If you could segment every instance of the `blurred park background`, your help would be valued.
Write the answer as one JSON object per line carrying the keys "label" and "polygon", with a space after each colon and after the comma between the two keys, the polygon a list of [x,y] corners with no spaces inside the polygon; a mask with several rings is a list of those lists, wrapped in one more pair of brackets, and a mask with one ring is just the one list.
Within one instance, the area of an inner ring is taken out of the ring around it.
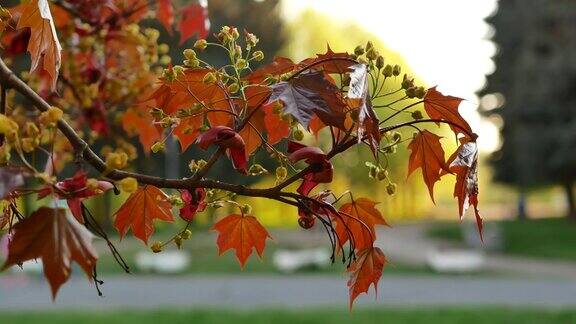
{"label": "blurred park background", "polygon": [[[361,0],[207,0],[212,32],[226,24],[256,33],[269,60],[274,54],[289,57],[296,61],[325,51],[328,43],[335,52],[351,50],[371,39],[388,64],[400,64],[426,86],[438,85],[439,91],[466,99],[459,109],[480,136],[480,207],[485,220],[485,243],[480,242],[471,216],[460,222],[449,178],[436,185],[436,205],[431,202],[418,174],[406,179],[408,151],[403,146],[391,161],[393,177],[400,187],[396,195],[389,197],[384,186],[370,179],[364,161],[369,160],[369,151],[350,152],[334,162],[345,168],[330,186],[336,192],[352,189],[357,196],[372,196],[392,228],[381,229],[378,243],[390,261],[381,280],[377,301],[372,294],[360,298],[353,313],[348,313],[345,268],[342,264],[329,264],[329,242],[324,232],[299,230],[295,209],[265,200],[250,201],[261,222],[270,229],[274,240],[268,247],[263,259],[252,258],[242,272],[231,254],[217,256],[214,233],[209,231],[213,216],[200,214],[191,239],[182,249],[152,256],[141,243],[127,237],[118,247],[135,274],[124,275],[102,242],[96,242],[100,255],[99,270],[105,297],[100,299],[79,272],[65,285],[54,305],[36,264],[26,264],[23,270],[0,274],[0,323],[21,323],[114,322],[283,323],[342,323],[352,321],[360,323],[576,323],[576,205],[573,190],[576,173],[576,1],[561,0],[479,0],[475,1]],[[193,149],[179,156],[177,143],[171,144],[164,158],[139,160],[139,168],[174,178],[186,176],[188,161],[204,154]],[[119,205],[111,194],[87,202],[105,223]],[[175,61],[180,61],[184,47],[164,33]],[[157,239],[170,235],[179,225],[158,224]],[[223,163],[215,171],[221,177],[234,177]],[[450,152],[456,147],[448,133],[444,143]],[[208,61],[218,62],[218,54],[207,52]],[[22,202],[32,209],[35,201]],[[31,309],[48,312],[22,312]]]}

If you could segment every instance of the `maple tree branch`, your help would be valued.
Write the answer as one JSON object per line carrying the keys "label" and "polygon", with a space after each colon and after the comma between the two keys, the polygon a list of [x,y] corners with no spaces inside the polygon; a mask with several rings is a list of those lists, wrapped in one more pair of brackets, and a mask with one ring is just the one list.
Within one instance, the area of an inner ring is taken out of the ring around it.
{"label": "maple tree branch", "polygon": [[[259,189],[249,188],[245,186],[206,179],[201,179],[210,168],[205,167],[192,177],[185,179],[169,179],[132,172],[119,170],[109,170],[104,162],[75,131],[65,120],[61,119],[57,124],[58,128],[68,140],[76,151],[82,158],[99,172],[106,175],[106,178],[115,181],[129,177],[133,177],[141,184],[146,184],[153,185],[160,188],[179,189],[204,188],[209,189],[220,189],[226,191],[235,193],[242,196],[259,197],[275,200],[297,207],[299,203],[279,190],[273,188],[263,189]],[[7,66],[4,61],[0,57],[0,83],[3,88],[10,87],[24,96],[39,110],[43,112],[48,110],[51,106],[24,82],[15,75]],[[208,162],[207,165],[213,165],[224,152],[224,149],[219,149]]]}

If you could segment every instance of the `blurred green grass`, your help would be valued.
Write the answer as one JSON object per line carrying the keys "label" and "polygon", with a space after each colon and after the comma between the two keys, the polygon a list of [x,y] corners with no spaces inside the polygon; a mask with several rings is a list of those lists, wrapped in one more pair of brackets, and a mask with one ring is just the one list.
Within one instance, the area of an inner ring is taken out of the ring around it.
{"label": "blurred green grass", "polygon": [[[324,245],[316,245],[312,242],[303,242],[296,244],[290,240],[269,241],[262,259],[254,252],[242,270],[233,252],[231,249],[219,257],[215,240],[215,236],[208,233],[194,234],[190,240],[184,242],[182,251],[190,257],[190,264],[181,274],[230,274],[243,272],[250,273],[264,273],[268,274],[281,273],[275,266],[273,262],[273,255],[279,249],[286,249],[290,250],[320,246],[329,250],[329,242]],[[142,243],[128,237],[121,244],[116,244],[122,256],[127,262],[133,273],[141,273],[135,266],[136,255],[140,252],[149,250]],[[119,274],[124,272],[116,262],[106,247],[103,245],[97,248],[100,252],[97,271],[101,274]],[[386,274],[429,274],[433,272],[428,267],[420,267],[391,263],[385,269]],[[336,262],[325,267],[319,267],[311,266],[298,270],[297,273],[322,273],[338,275],[342,275],[346,269],[345,265],[337,258]],[[282,235],[277,233],[273,236],[290,236],[291,231],[285,231]],[[176,247],[169,247],[168,250],[176,250]],[[114,238],[113,242],[117,242]]]}
{"label": "blurred green grass", "polygon": [[0,313],[0,322],[4,324],[53,323],[63,324],[122,323],[136,323],[140,324],[155,323],[200,323],[223,324],[234,323],[238,324],[299,323],[408,323],[416,324],[421,323],[480,323],[505,323],[509,324],[520,323],[576,323],[576,310],[545,310],[520,308],[514,309],[483,307],[473,308],[402,308],[398,309],[384,308],[358,308],[350,312],[346,308],[330,309],[310,309],[294,311],[266,309],[262,310],[236,311],[211,309],[187,310],[156,310],[152,311],[122,310],[107,312],[81,312],[77,311],[67,312],[60,311],[52,312]]}
{"label": "blurred green grass", "polygon": [[[576,223],[563,218],[545,218],[543,219],[532,219],[523,221],[517,220],[510,220],[497,222],[493,223],[500,228],[503,238],[503,253],[511,255],[519,256],[576,261]],[[463,242],[463,231],[461,225],[457,223],[441,223],[443,224],[434,225],[428,233],[432,237],[445,239],[459,242]]]}

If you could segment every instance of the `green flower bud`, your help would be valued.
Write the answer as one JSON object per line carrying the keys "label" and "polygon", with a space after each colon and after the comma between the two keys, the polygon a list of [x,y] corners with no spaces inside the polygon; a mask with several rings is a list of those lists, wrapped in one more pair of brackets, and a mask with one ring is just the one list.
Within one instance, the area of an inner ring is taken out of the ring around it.
{"label": "green flower bud", "polygon": [[252,56],[254,59],[254,60],[258,61],[262,61],[264,58],[264,53],[261,51],[258,51],[254,52]]}
{"label": "green flower bud", "polygon": [[152,145],[151,150],[153,153],[157,153],[164,150],[165,148],[165,143],[163,142],[157,142]]}
{"label": "green flower bud", "polygon": [[375,64],[378,69],[382,69],[384,66],[384,57],[380,55],[376,58],[376,62]]}
{"label": "green flower bud", "polygon": [[372,48],[373,49],[368,50],[366,54],[366,57],[370,60],[376,60],[379,55],[379,54],[376,50]]}
{"label": "green flower bud", "polygon": [[287,170],[285,167],[281,166],[276,168],[275,173],[277,180],[281,181],[284,180],[287,176]]}
{"label": "green flower bud", "polygon": [[416,110],[411,113],[412,118],[416,120],[424,119],[423,118],[423,116],[421,111],[420,110]]}
{"label": "green flower bud", "polygon": [[300,129],[295,129],[293,132],[293,136],[296,141],[300,141],[303,140],[304,136],[304,132]]}
{"label": "green flower bud", "polygon": [[376,179],[379,181],[381,181],[387,178],[388,176],[388,172],[387,170],[378,168],[378,170],[376,174]]}
{"label": "green flower bud", "polygon": [[187,240],[191,237],[192,233],[191,230],[187,229],[181,234],[180,234],[182,238],[182,239]]}
{"label": "green flower bud", "polygon": [[360,45],[358,45],[354,50],[354,54],[358,56],[363,55],[365,51],[364,52],[364,47]]}
{"label": "green flower bud", "polygon": [[242,59],[238,59],[238,61],[236,63],[236,68],[237,68],[241,70],[247,68],[248,64],[248,62],[246,60]]}
{"label": "green flower bud", "polygon": [[204,50],[207,46],[208,45],[206,40],[204,39],[200,39],[195,42],[194,47],[195,48],[199,50]]}
{"label": "green flower bud", "polygon": [[238,92],[239,88],[239,87],[238,83],[233,83],[228,86],[228,91],[233,94],[237,92]]}
{"label": "green flower bud", "polygon": [[393,195],[395,194],[397,189],[397,185],[395,183],[391,183],[387,185],[386,190],[388,194],[392,196]]}
{"label": "green flower bud", "polygon": [[189,60],[195,60],[197,58],[196,53],[194,50],[190,49],[185,49],[183,52],[184,57]]}
{"label": "green flower bud", "polygon": [[216,75],[212,72],[210,72],[206,74],[203,79],[203,83],[208,84],[212,84],[216,82],[217,80]]}
{"label": "green flower bud", "polygon": [[393,75],[396,76],[400,75],[401,71],[401,67],[398,65],[394,65],[393,70]]}
{"label": "green flower bud", "polygon": [[426,91],[424,87],[420,86],[418,87],[417,87],[415,92],[415,96],[420,99],[423,99],[426,93]]}
{"label": "green flower bud", "polygon": [[393,74],[393,67],[391,65],[387,64],[382,71],[382,74],[386,77],[391,77]]}

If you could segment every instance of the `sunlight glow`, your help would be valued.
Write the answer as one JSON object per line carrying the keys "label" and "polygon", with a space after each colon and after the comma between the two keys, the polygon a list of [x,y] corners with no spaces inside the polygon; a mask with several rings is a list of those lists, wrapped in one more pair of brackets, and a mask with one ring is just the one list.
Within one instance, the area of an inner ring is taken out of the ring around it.
{"label": "sunlight glow", "polygon": [[497,6],[497,0],[460,1],[456,0],[394,0],[377,1],[365,0],[284,0],[283,9],[286,19],[294,19],[298,14],[307,9],[312,9],[342,21],[355,23],[377,36],[392,50],[403,56],[418,76],[430,85],[438,85],[438,89],[445,93],[466,99],[460,107],[461,112],[470,122],[472,127],[478,130],[480,149],[485,152],[493,151],[499,144],[498,128],[488,120],[482,119],[477,112],[478,100],[475,92],[483,87],[485,80],[485,75],[491,73],[495,68],[491,57],[496,53],[496,47],[488,38],[493,34],[493,30],[483,19],[493,13]]}

